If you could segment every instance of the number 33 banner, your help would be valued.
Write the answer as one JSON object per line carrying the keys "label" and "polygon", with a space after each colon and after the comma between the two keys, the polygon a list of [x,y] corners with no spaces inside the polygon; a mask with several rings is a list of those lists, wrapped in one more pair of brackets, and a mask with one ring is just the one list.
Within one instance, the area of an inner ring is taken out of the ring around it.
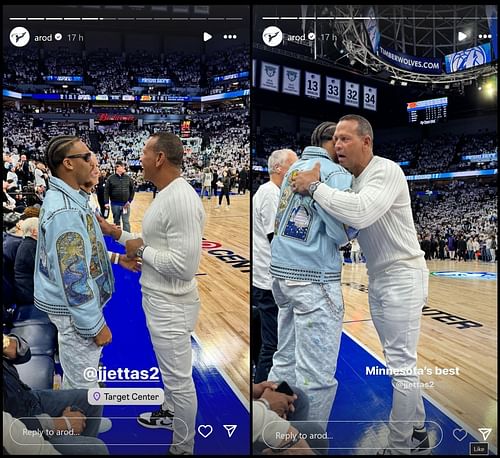
{"label": "number 33 banner", "polygon": [[338,79],[326,76],[326,100],[334,102],[339,103],[341,102],[340,97],[341,97],[340,92],[341,85],[341,81]]}

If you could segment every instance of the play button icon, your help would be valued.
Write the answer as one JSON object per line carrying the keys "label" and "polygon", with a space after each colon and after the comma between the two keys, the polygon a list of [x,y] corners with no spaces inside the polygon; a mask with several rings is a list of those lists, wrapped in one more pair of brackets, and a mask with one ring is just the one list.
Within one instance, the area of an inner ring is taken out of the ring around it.
{"label": "play button icon", "polygon": [[206,32],[204,32],[203,35],[203,41],[206,42],[210,40],[211,38],[212,40],[212,35]]}

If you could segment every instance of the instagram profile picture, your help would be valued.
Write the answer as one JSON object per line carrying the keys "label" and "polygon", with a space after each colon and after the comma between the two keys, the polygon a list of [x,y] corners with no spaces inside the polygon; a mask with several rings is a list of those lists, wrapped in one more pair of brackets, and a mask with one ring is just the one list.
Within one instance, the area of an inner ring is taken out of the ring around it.
{"label": "instagram profile picture", "polygon": [[262,35],[262,39],[267,46],[273,47],[277,46],[282,43],[283,38],[283,34],[280,28],[273,26],[268,26],[264,31]]}
{"label": "instagram profile picture", "polygon": [[30,35],[29,31],[25,28],[21,26],[13,28],[9,35],[10,41],[14,46],[19,47],[23,47],[27,45],[30,39]]}

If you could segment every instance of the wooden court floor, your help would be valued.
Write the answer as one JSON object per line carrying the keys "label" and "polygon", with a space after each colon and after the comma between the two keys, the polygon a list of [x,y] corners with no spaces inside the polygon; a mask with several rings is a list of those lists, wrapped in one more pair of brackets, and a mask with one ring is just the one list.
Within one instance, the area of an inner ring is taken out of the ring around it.
{"label": "wooden court floor", "polygon": [[[481,437],[476,428],[485,427],[494,428],[488,440],[489,444],[497,444],[497,430],[497,281],[491,280],[444,278],[431,275],[429,279],[429,294],[427,308],[423,312],[418,350],[418,367],[432,369],[432,375],[421,375],[421,382],[426,383],[425,394],[470,428],[476,436]],[[348,264],[344,265],[342,277],[345,306],[344,330],[384,361],[381,345],[370,317],[367,292],[368,280],[364,264]],[[455,271],[464,272],[496,272],[496,264],[479,262],[428,261],[429,272]],[[469,326],[457,323],[470,320]],[[448,368],[448,375],[443,373]]]}
{"label": "wooden court floor", "polygon": [[[221,209],[216,209],[216,198],[209,200],[205,197],[203,203],[206,213],[206,218],[204,236],[205,242],[197,278],[201,301],[201,309],[195,333],[208,360],[204,362],[224,371],[246,400],[250,400],[249,382],[250,378],[250,316],[249,312],[250,274],[242,265],[246,259],[249,266],[250,252],[249,218],[250,210],[250,195],[247,191],[245,195],[231,196],[229,211],[224,200]],[[152,193],[142,192],[136,194],[131,207],[130,223],[132,232],[140,232],[142,218],[152,199]]]}

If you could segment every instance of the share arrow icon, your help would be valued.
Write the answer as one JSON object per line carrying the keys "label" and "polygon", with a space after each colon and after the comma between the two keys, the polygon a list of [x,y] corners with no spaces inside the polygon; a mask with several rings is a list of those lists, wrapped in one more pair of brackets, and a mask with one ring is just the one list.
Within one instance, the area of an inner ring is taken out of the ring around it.
{"label": "share arrow icon", "polygon": [[492,430],[492,428],[478,428],[478,431],[482,434],[483,438],[483,439],[485,442],[488,438]]}
{"label": "share arrow icon", "polygon": [[237,425],[223,425],[226,430],[228,434],[229,438],[231,438],[233,434],[237,427]]}

